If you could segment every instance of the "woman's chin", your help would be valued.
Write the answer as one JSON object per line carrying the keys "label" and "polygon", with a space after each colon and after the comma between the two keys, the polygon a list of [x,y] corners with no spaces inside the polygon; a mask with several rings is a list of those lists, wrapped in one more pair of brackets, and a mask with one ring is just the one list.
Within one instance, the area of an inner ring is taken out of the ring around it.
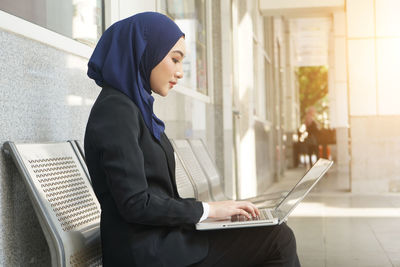
{"label": "woman's chin", "polygon": [[165,97],[168,95],[169,91],[170,90],[157,90],[159,91],[152,90],[154,93],[160,96]]}
{"label": "woman's chin", "polygon": [[161,93],[159,95],[163,97],[166,97],[168,95],[169,91],[170,90],[166,90],[166,91],[159,92]]}

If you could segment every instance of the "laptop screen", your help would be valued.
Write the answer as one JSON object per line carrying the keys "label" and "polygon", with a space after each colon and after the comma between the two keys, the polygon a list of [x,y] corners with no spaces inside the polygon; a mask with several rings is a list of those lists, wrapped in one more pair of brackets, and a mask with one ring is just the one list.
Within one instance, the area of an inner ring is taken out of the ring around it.
{"label": "laptop screen", "polygon": [[282,220],[286,218],[289,214],[301,201],[315,185],[319,180],[325,173],[333,163],[332,161],[324,159],[319,159],[312,168],[308,170],[306,174],[300,180],[296,185],[281,202],[276,208],[276,210],[279,215],[279,219]]}

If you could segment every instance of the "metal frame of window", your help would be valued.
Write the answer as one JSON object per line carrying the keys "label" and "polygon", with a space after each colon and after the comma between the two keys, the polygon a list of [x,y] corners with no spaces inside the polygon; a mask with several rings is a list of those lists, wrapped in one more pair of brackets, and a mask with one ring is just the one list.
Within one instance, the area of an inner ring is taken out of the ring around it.
{"label": "metal frame of window", "polygon": [[[266,101],[264,103],[264,107],[259,107],[265,109],[265,116],[264,118],[259,116],[257,113],[254,117],[255,120],[263,124],[266,131],[269,131],[272,126],[272,124],[271,120],[268,115],[268,106],[269,104],[267,100],[269,98],[268,93],[269,92],[265,92]],[[265,65],[264,67],[266,68],[270,68],[272,64],[272,62],[267,50],[266,49],[267,44],[262,44],[259,39],[253,31],[253,42],[258,49],[261,53],[261,55],[269,66]],[[268,91],[269,90],[271,89],[270,85],[268,81],[267,73],[264,74],[265,83],[265,87]],[[266,32],[270,30],[271,29],[265,29]]]}
{"label": "metal frame of window", "polygon": [[84,58],[89,59],[94,49],[94,48],[48,29],[41,26],[35,24],[23,19],[0,10],[0,29],[17,34],[22,36],[56,48]]}

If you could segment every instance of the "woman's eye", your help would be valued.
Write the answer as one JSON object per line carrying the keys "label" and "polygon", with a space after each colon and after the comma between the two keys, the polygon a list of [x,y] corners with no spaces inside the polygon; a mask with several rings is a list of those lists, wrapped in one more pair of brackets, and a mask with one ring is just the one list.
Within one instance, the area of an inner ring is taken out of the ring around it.
{"label": "woman's eye", "polygon": [[172,58],[172,59],[174,63],[178,63],[180,61],[174,58]]}

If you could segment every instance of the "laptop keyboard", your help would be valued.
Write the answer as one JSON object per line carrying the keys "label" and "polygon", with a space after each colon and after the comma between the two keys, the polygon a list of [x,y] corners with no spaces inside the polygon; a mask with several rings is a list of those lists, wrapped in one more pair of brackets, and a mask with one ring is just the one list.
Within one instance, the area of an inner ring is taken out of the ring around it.
{"label": "laptop keyboard", "polygon": [[260,215],[256,217],[253,217],[250,219],[243,215],[235,215],[231,216],[231,221],[234,222],[254,221],[263,220],[269,220],[273,218],[270,209],[260,209]]}

